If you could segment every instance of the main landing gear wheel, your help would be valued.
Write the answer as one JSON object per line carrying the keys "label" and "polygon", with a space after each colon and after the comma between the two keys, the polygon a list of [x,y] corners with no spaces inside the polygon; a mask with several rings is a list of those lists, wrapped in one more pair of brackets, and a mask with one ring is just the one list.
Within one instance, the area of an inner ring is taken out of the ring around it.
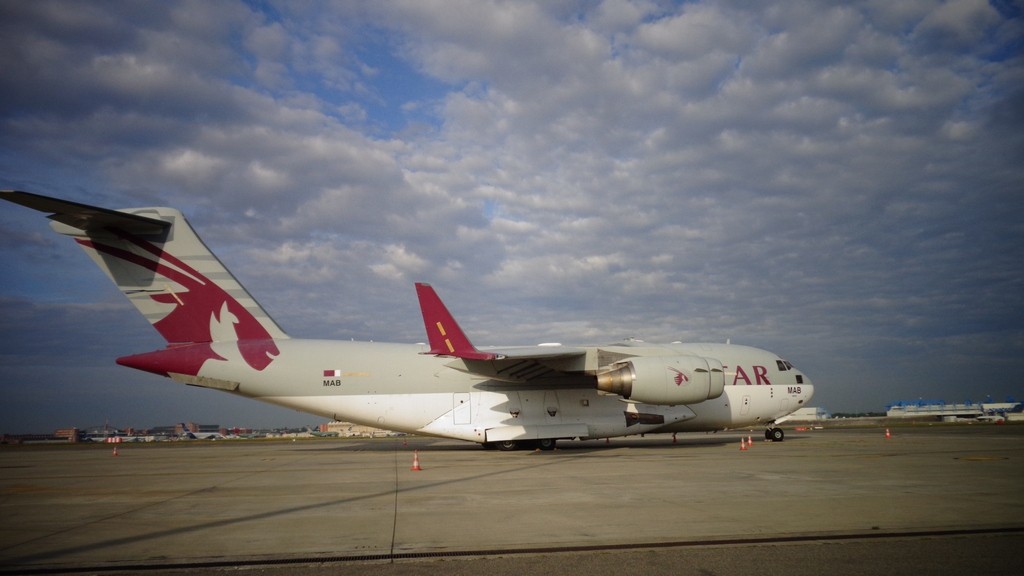
{"label": "main landing gear wheel", "polygon": [[556,439],[541,439],[537,441],[537,445],[540,450],[547,451],[554,450],[556,446]]}
{"label": "main landing gear wheel", "polygon": [[497,448],[502,451],[513,451],[519,449],[519,442],[511,440],[507,440],[505,441],[501,441],[496,443]]}
{"label": "main landing gear wheel", "polygon": [[770,428],[765,431],[765,436],[766,440],[775,442],[779,442],[783,441],[785,436],[784,431],[780,428]]}

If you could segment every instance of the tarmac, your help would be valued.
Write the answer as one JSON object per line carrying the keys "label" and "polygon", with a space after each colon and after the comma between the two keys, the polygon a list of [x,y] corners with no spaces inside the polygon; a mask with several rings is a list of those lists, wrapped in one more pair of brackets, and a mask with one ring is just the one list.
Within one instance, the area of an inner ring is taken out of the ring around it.
{"label": "tarmac", "polygon": [[[785,442],[764,442],[762,431],[560,442],[557,451],[488,452],[473,444],[419,437],[376,439],[229,440],[120,445],[115,457],[111,445],[0,446],[0,574],[147,573],[167,575],[236,573],[277,574],[623,574],[774,574],[1015,573],[1024,536],[1024,425],[970,425],[918,424],[906,427],[857,429],[788,429]],[[748,450],[740,451],[741,437],[754,439]]]}

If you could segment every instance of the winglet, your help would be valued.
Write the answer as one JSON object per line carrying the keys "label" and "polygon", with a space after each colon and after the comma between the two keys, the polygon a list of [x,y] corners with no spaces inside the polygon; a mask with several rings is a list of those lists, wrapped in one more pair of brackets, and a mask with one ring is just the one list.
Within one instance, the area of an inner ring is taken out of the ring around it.
{"label": "winglet", "polygon": [[428,339],[431,348],[428,354],[451,356],[471,360],[491,360],[496,359],[498,355],[479,351],[473,346],[447,308],[430,285],[425,283],[415,283],[416,289]]}

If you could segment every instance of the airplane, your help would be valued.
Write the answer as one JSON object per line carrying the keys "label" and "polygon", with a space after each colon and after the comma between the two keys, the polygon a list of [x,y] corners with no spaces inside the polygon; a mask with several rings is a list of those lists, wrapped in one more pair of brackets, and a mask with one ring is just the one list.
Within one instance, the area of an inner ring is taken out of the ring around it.
{"label": "airplane", "polygon": [[164,207],[107,209],[15,190],[0,191],[2,199],[49,214],[53,231],[71,237],[107,275],[166,340],[166,348],[116,358],[117,364],[166,377],[187,385],[212,389],[330,418],[400,432],[475,442],[489,449],[554,449],[558,440],[595,439],[659,433],[708,432],[764,425],[766,440],[783,441],[785,434],[775,423],[811,400],[814,384],[791,363],[766,350],[728,343],[650,343],[632,339],[605,345],[570,346],[552,343],[533,346],[476,348],[429,283],[414,284],[429,342],[417,344],[297,339],[288,336],[204,244],[178,209]]}
{"label": "airplane", "polygon": [[218,432],[206,432],[198,431],[194,432],[183,422],[178,425],[182,431],[178,436],[178,440],[221,440],[227,438]]}

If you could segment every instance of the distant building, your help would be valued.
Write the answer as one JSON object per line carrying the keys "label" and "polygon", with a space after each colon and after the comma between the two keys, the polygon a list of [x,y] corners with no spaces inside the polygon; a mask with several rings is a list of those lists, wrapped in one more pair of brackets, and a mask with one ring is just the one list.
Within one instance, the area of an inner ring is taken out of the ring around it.
{"label": "distant building", "polygon": [[1001,402],[990,402],[976,403],[968,400],[962,403],[947,403],[941,400],[919,400],[917,401],[898,401],[886,407],[886,415],[891,418],[931,416],[951,420],[959,418],[994,418],[1003,417],[1021,404],[1015,401]]}
{"label": "distant building", "polygon": [[81,440],[81,436],[80,431],[76,428],[65,428],[56,430],[53,435],[59,438],[64,438],[73,443],[77,443]]}
{"label": "distant building", "polygon": [[203,433],[218,434],[227,435],[227,430],[223,428],[218,424],[203,424],[192,422],[187,423],[180,423],[175,426],[175,433],[181,435],[186,432],[190,432],[194,434]]}

